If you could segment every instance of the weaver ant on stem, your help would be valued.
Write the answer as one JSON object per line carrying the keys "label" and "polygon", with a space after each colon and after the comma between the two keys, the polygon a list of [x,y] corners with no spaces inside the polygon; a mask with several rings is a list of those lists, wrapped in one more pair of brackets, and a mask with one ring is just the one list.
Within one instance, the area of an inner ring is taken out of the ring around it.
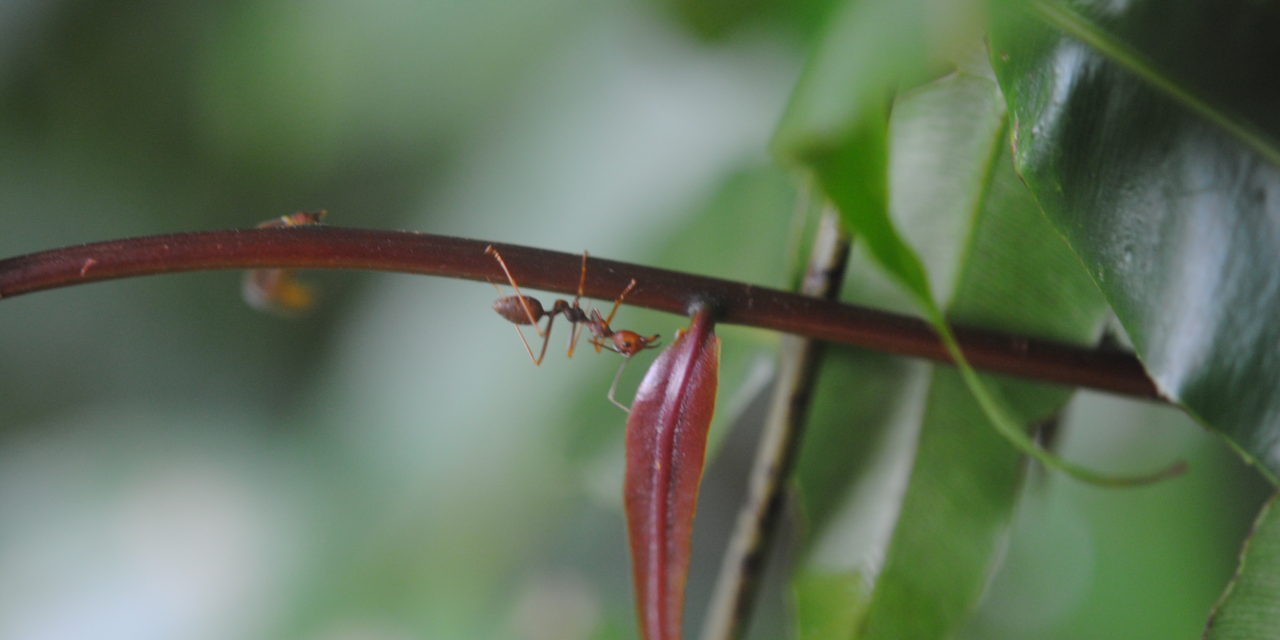
{"label": "weaver ant on stem", "polygon": [[[247,271],[242,284],[242,295],[248,304],[258,310],[285,316],[295,316],[303,314],[312,307],[316,296],[312,287],[298,280],[293,270],[287,269],[270,268],[266,269],[254,269]],[[261,223],[255,228],[293,228],[319,224],[327,213],[321,210],[312,212],[300,211]]]}
{"label": "weaver ant on stem", "polygon": [[[612,330],[610,324],[627,294],[633,290],[637,283],[633,278],[616,299],[608,316],[603,316],[595,307],[586,312],[579,303],[584,291],[588,254],[583,251],[578,290],[572,302],[557,298],[548,311],[538,299],[522,294],[514,277],[498,251],[490,244],[484,252],[494,257],[505,274],[516,295],[502,296],[493,303],[493,309],[502,317],[515,325],[518,335],[535,365],[540,365],[546,354],[552,326],[558,314],[573,324],[567,354],[571,358],[581,333],[581,328],[584,324],[592,335],[590,342],[598,353],[602,348],[621,354],[624,359],[615,374],[607,396],[612,403],[625,411],[631,410],[615,399],[616,388],[623,369],[631,357],[642,350],[656,347],[659,334],[646,337],[629,330]],[[521,325],[531,325],[543,340],[539,354],[535,357],[532,349],[521,329]],[[538,324],[543,317],[548,318],[545,328],[540,328]],[[501,289],[494,285],[501,295]]]}

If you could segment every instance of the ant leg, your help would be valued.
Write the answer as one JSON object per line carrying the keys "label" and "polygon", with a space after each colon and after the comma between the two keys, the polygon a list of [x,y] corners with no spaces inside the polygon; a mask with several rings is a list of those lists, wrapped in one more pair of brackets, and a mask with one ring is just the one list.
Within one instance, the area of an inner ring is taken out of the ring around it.
{"label": "ant leg", "polygon": [[[538,367],[545,357],[549,343],[550,331],[555,318],[555,315],[550,315],[544,332],[543,343],[539,355],[534,361],[535,365]],[[532,352],[530,352],[530,356],[532,357]],[[517,324],[517,331],[519,328]]]}
{"label": "ant leg", "polygon": [[634,289],[637,283],[633,278],[615,300],[613,307],[607,317],[602,316],[598,309],[592,309],[590,316],[590,325],[593,329],[593,336],[591,343],[598,354],[602,347],[614,351],[618,351],[609,346],[606,340],[616,333],[611,329],[610,324],[620,307],[626,295]]}
{"label": "ant leg", "polygon": [[610,328],[610,324],[620,307],[626,295],[636,287],[637,281],[633,278],[615,300],[612,308],[607,317],[602,317],[597,309],[591,309],[591,325],[599,330],[592,329],[595,336],[590,341],[598,354],[603,346],[603,338],[610,336],[613,332]]}
{"label": "ant leg", "polygon": [[634,277],[615,300],[614,305],[607,317],[604,319],[604,323],[607,327],[611,323],[616,313],[619,309],[626,295],[632,291],[636,286],[637,283]]}
{"label": "ant leg", "polygon": [[[485,253],[493,256],[497,261],[507,277],[510,284],[513,288],[520,304],[529,319],[529,324],[532,325],[540,337],[546,338],[548,334],[537,326],[537,318],[528,304],[527,299],[521,292],[515,279],[500,254],[491,244],[486,247]],[[531,350],[530,354],[532,358]]]}
{"label": "ant leg", "polygon": [[[519,325],[513,325],[517,333],[529,356],[536,366],[540,365],[541,357],[535,358],[532,350]],[[544,346],[546,343],[545,338],[544,340]],[[543,351],[545,353],[545,347]]]}
{"label": "ant leg", "polygon": [[611,343],[610,338],[615,335],[598,310],[593,308],[591,311],[591,318],[589,326],[593,332],[590,342],[597,354],[601,352],[602,348],[613,352],[620,353]]}
{"label": "ant leg", "polygon": [[567,353],[567,357],[572,357],[575,351],[577,341],[578,341],[581,334],[581,328],[580,323],[574,322],[571,331],[569,345]]}
{"label": "ant leg", "polygon": [[[570,307],[572,309],[581,310],[580,300],[584,293],[587,268],[588,252],[584,249],[582,257],[579,282],[576,295]],[[570,359],[575,352],[576,344],[581,334],[580,322],[573,322],[567,355]],[[573,312],[566,310],[566,316],[572,320],[574,316],[569,314]]]}
{"label": "ant leg", "polygon": [[613,379],[611,386],[607,395],[608,400],[625,412],[630,414],[630,408],[622,404],[615,399],[616,390],[620,377],[625,366],[629,361],[629,357],[624,357]]}
{"label": "ant leg", "polygon": [[600,315],[598,309],[592,308],[590,313],[589,324],[593,334],[590,342],[596,353],[600,353],[602,347],[609,346],[603,340],[613,333],[609,326],[607,321]]}

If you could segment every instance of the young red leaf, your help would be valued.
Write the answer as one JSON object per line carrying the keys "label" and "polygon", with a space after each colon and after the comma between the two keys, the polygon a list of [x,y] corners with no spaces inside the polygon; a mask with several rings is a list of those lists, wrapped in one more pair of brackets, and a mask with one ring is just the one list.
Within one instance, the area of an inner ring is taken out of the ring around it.
{"label": "young red leaf", "polygon": [[695,313],[690,328],[681,334],[651,365],[636,395],[627,423],[625,497],[640,629],[645,640],[679,640],[684,598],[684,588],[689,566],[692,528],[708,430],[714,409],[719,357],[719,339],[714,335],[709,311],[703,307]]}

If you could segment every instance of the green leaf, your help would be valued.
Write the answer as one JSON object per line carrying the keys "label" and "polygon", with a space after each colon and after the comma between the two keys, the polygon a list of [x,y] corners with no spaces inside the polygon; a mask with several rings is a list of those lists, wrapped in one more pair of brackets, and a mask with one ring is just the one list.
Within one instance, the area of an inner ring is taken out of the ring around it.
{"label": "green leaf", "polygon": [[[925,400],[925,412],[905,497],[859,638],[948,638],[965,620],[978,601],[1004,545],[1014,504],[1023,484],[1023,457],[989,426],[985,415],[957,371],[937,368]],[[1045,418],[1062,406],[1071,394],[1064,390],[985,378],[984,382],[1018,400],[1012,415],[1023,423]]]}
{"label": "green leaf", "polygon": [[800,640],[821,640],[850,637],[860,616],[860,608],[865,605],[867,597],[866,581],[856,572],[839,573],[803,573],[796,578],[793,589],[796,595],[797,607],[797,625],[796,637]]}
{"label": "green leaf", "polygon": [[[912,294],[994,428],[1017,448],[1050,467],[1095,484],[1124,485],[1148,482],[1182,471],[1178,465],[1152,475],[1127,478],[1111,477],[1065,461],[1035,446],[997,396],[990,392],[967,362],[931,290],[925,268],[917,253],[903,241],[885,207],[886,123],[868,93],[822,91],[838,82],[840,71],[863,70],[864,63],[835,60],[823,55],[831,50],[830,41],[853,37],[856,32],[837,29],[823,46],[810,68],[820,80],[801,84],[791,112],[803,114],[784,119],[779,138],[803,149],[798,158],[812,170],[820,187],[838,209],[845,224],[857,234],[881,268]],[[839,113],[849,120],[837,126],[830,119]],[[796,105],[821,104],[824,108],[796,109]],[[909,19],[889,22],[896,27],[908,23]]]}
{"label": "green leaf", "polygon": [[759,31],[764,28],[776,31],[790,30],[798,33],[785,35],[809,36],[830,12],[830,6],[838,3],[833,0],[792,0],[786,3],[772,2],[768,0],[653,0],[671,13],[688,28],[704,38],[722,40],[734,34],[746,31]]}
{"label": "green leaf", "polygon": [[[1020,427],[1048,418],[1068,400],[1069,390],[983,376],[981,384],[963,380],[964,371],[937,369],[928,393],[915,461],[899,518],[865,623],[863,638],[925,638],[950,636],[977,602],[1002,545],[1022,480],[1023,456],[990,426],[990,410],[972,395],[975,387],[1000,394],[1009,423]],[[894,192],[907,198],[903,205],[930,203],[914,195],[906,177],[920,189],[931,183],[930,170],[944,175],[965,161],[980,167],[966,183],[951,186],[954,203],[942,214],[960,217],[966,228],[949,292],[948,314],[955,321],[1086,343],[1095,335],[1104,305],[1062,241],[1052,231],[1014,175],[1003,140],[1003,112],[993,80],[960,73],[904,98],[894,114],[895,141],[939,130],[949,132],[949,137],[936,136],[935,146],[902,147],[905,157],[894,157]]]}
{"label": "green leaf", "polygon": [[1102,5],[1078,2],[998,2],[993,5],[992,60],[1014,118],[1013,140],[1017,168],[1050,218],[1088,268],[1117,315],[1160,390],[1209,426],[1222,432],[1275,482],[1280,466],[1280,314],[1280,148],[1280,85],[1274,82],[1275,61],[1280,59],[1280,11],[1270,2],[1202,0],[1182,3],[1113,2]]}
{"label": "green leaf", "polygon": [[813,52],[774,137],[774,152],[789,163],[810,162],[819,156],[842,150],[863,134],[863,125],[876,121],[894,87],[916,85],[923,78],[977,38],[981,24],[971,0],[847,0],[832,13],[827,30]]}
{"label": "green leaf", "polygon": [[[798,499],[802,515],[811,530],[822,532],[849,500],[850,487],[855,486],[864,489],[883,481],[884,471],[877,473],[877,463],[892,457],[892,429],[901,426],[905,431],[912,426],[896,420],[903,404],[916,402],[920,399],[906,392],[914,370],[903,359],[850,348],[831,348],[824,358],[813,394],[814,400],[795,472],[799,486]],[[864,513],[856,519],[859,526],[876,526],[876,517]],[[857,416],[857,423],[851,424],[850,416]]]}
{"label": "green leaf", "polygon": [[1102,490],[1058,474],[1032,474],[1017,505],[1008,548],[1001,554],[1000,569],[985,588],[981,602],[955,640],[1170,639],[1199,638],[1205,619],[1237,564],[1235,549],[1273,488],[1247,467],[1216,435],[1206,431],[1178,409],[1157,403],[1134,402],[1112,394],[1077,393],[1060,419],[1055,445],[1065,457],[1094,459],[1108,468],[1132,473],[1170,459],[1186,459],[1191,469],[1176,479],[1124,491]]}
{"label": "green leaf", "polygon": [[1274,509],[1278,496],[1272,498],[1263,508],[1259,514],[1253,530],[1242,552],[1238,570],[1208,622],[1204,636],[1207,640],[1260,640],[1274,637],[1280,626],[1280,538],[1280,510]]}
{"label": "green leaf", "polygon": [[913,251],[902,242],[887,216],[887,105],[892,88],[922,74],[926,63],[926,2],[922,0],[850,0],[837,11],[828,30],[810,59],[774,137],[775,152],[786,162],[804,165],[813,172],[819,188],[836,204],[846,225],[864,236],[876,259],[918,297],[931,300],[924,269]]}
{"label": "green leaf", "polygon": [[[911,292],[914,302],[932,307],[932,286],[945,290],[952,319],[1080,343],[1094,337],[1104,305],[1076,260],[1049,226],[1014,173],[1004,141],[1004,108],[993,79],[959,72],[905,95],[895,107],[890,129],[892,214],[869,226],[864,223],[875,212],[854,207],[842,183],[861,176],[819,165],[820,182],[845,214],[874,233],[857,235],[863,249]],[[951,635],[979,598],[1003,541],[1022,478],[1022,456],[989,422],[989,412],[972,395],[973,386],[997,391],[1007,403],[1006,421],[1022,426],[1051,416],[1070,397],[1067,390],[995,378],[965,381],[961,372],[940,368],[933,373],[924,397],[924,414],[913,418],[920,424],[899,511],[891,538],[865,552],[853,566],[827,566],[840,531],[825,531],[811,562],[816,568],[858,570],[873,577],[875,587],[858,637],[885,638],[931,638]],[[928,246],[929,274],[913,249],[896,231],[894,222],[919,246]],[[883,556],[882,565],[864,559]]]}
{"label": "green leaf", "polygon": [[[927,321],[931,322],[963,377],[994,426],[1012,444],[1047,465],[1098,484],[1125,484],[1142,479],[1113,479],[1059,459],[1035,446],[1022,432],[997,398],[988,392],[965,359],[933,295],[923,263],[916,252],[904,242],[890,218],[886,204],[886,146],[887,126],[881,94],[903,70],[888,64],[889,75],[866,66],[865,59],[849,41],[862,42],[862,28],[880,29],[882,20],[890,33],[909,25],[923,29],[922,4],[902,2],[882,15],[849,11],[842,17],[854,22],[841,21],[820,47],[795,95],[777,136],[783,153],[808,165],[824,193],[837,207],[845,224],[859,236],[880,266],[914,296]],[[871,2],[855,5],[855,9],[879,7],[882,3]],[[859,75],[850,71],[860,71],[872,80],[850,82]]]}
{"label": "green leaf", "polygon": [[836,206],[845,224],[856,231],[858,240],[872,255],[877,263],[916,298],[916,302],[933,310],[933,297],[923,264],[915,252],[903,241],[888,215],[887,174],[887,152],[888,122],[882,113],[858,129],[840,150],[812,158],[811,163],[821,189]]}

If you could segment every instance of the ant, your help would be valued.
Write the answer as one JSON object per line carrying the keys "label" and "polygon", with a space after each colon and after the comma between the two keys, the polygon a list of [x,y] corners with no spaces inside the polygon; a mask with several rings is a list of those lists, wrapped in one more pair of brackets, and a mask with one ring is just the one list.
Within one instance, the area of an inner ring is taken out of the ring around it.
{"label": "ant", "polygon": [[[629,330],[614,330],[609,326],[625,297],[637,284],[633,278],[616,299],[608,316],[604,316],[593,307],[588,314],[580,305],[585,285],[588,253],[583,251],[578,290],[572,302],[557,298],[548,311],[538,299],[522,294],[514,277],[498,251],[490,244],[484,252],[494,257],[504,272],[516,295],[502,296],[493,303],[493,310],[514,325],[534,365],[540,365],[546,354],[552,325],[557,315],[562,315],[574,325],[570,338],[567,356],[572,357],[584,324],[592,335],[590,342],[598,353],[602,348],[621,354],[624,358],[615,375],[607,396],[612,403],[625,411],[631,410],[615,399],[616,388],[622,371],[630,357],[643,350],[656,347],[659,334],[646,337]],[[536,358],[520,326],[531,325],[544,342]],[[544,317],[548,318],[545,328],[540,328],[538,322]],[[495,285],[501,295],[502,290]]]}
{"label": "ant", "polygon": [[[303,314],[313,306],[316,295],[312,287],[296,279],[294,270],[286,269],[269,268],[247,270],[242,285],[242,295],[249,305],[259,310],[286,316],[295,316]],[[327,212],[321,210],[312,212],[300,211],[261,223],[255,228],[293,228],[320,224]]]}

